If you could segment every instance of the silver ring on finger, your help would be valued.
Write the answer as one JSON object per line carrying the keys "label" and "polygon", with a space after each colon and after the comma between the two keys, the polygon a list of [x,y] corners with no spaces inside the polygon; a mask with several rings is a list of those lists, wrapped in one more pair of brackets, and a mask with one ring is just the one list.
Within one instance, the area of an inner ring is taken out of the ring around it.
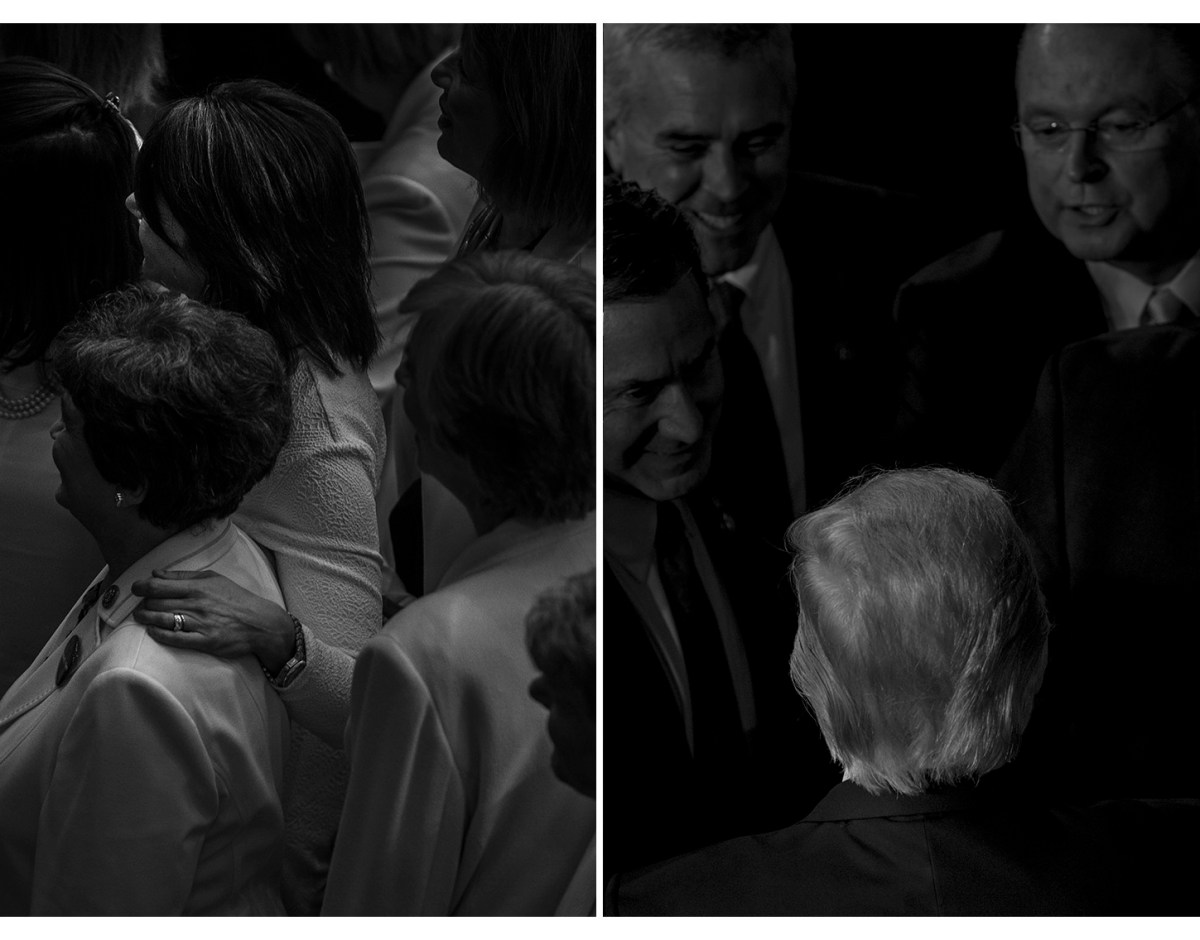
{"label": "silver ring on finger", "polygon": [[184,631],[186,627],[186,619],[185,615],[179,613],[173,614],[173,632],[179,632]]}

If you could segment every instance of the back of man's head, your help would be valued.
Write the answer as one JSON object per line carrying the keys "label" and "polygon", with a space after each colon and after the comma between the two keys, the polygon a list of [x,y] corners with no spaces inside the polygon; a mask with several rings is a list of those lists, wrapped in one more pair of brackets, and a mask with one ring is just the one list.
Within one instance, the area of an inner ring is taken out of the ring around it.
{"label": "back of man's head", "polygon": [[796,556],[792,575],[799,602],[798,630],[791,660],[792,678],[816,717],[830,751],[852,781],[875,793],[887,790],[908,795],[978,777],[1005,764],[1015,755],[1044,671],[1048,621],[1027,545],[1001,494],[984,480],[942,468],[884,473],[856,484],[836,500],[794,523],[788,539]]}
{"label": "back of man's head", "polygon": [[703,295],[707,293],[696,240],[684,216],[653,191],[610,177],[604,183],[604,246],[603,267],[605,304],[662,296],[687,276],[694,277]]}

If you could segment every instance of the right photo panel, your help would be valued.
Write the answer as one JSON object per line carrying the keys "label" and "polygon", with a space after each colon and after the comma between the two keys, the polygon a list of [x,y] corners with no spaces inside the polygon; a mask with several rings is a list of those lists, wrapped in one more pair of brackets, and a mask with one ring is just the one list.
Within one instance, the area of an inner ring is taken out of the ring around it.
{"label": "right photo panel", "polygon": [[611,915],[1198,915],[1200,811],[1194,670],[1200,654],[1200,26],[1161,24],[604,24],[603,29],[603,913]]}

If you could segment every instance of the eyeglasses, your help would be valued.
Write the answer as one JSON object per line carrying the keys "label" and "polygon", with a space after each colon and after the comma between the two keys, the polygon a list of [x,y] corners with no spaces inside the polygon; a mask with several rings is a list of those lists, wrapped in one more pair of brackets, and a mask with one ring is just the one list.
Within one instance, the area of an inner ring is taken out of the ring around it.
{"label": "eyeglasses", "polygon": [[1045,153],[1057,153],[1064,150],[1072,134],[1077,133],[1091,134],[1103,149],[1113,152],[1130,152],[1154,148],[1161,145],[1157,139],[1147,137],[1149,130],[1179,112],[1193,101],[1200,93],[1200,89],[1156,118],[1140,120],[1100,120],[1084,126],[1074,127],[1064,122],[1050,119],[1036,119],[1030,123],[1018,122],[1011,126],[1019,149]]}

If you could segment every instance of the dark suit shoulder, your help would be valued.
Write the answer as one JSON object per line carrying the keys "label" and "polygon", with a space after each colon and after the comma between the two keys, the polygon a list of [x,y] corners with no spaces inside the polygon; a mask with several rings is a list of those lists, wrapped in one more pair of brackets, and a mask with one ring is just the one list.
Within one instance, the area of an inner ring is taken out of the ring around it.
{"label": "dark suit shoulder", "polygon": [[1137,329],[1113,331],[1076,341],[1065,346],[1054,359],[1054,367],[1062,371],[1070,371],[1095,362],[1115,369],[1155,371],[1166,368],[1191,365],[1200,354],[1200,324],[1194,323],[1186,324],[1168,324]]}
{"label": "dark suit shoulder", "polygon": [[778,831],[732,839],[612,880],[606,892],[605,913],[632,915],[897,915],[1010,915],[1195,913],[1195,863],[1180,864],[1184,847],[1194,844],[1200,801],[1131,801],[1091,808],[1049,805],[1033,795],[1000,785],[917,797],[875,797],[842,783],[806,819]]}

